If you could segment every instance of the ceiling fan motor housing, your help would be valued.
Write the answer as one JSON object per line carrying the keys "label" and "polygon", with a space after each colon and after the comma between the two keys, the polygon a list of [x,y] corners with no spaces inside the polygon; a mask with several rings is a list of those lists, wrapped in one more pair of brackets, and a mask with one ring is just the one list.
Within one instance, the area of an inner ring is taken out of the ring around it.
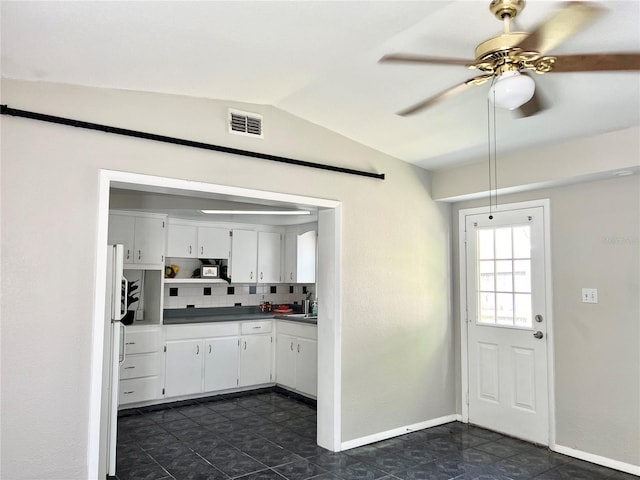
{"label": "ceiling fan motor housing", "polygon": [[490,10],[495,16],[498,20],[503,20],[507,15],[512,19],[514,18],[521,12],[525,5],[525,0],[492,0],[489,7]]}

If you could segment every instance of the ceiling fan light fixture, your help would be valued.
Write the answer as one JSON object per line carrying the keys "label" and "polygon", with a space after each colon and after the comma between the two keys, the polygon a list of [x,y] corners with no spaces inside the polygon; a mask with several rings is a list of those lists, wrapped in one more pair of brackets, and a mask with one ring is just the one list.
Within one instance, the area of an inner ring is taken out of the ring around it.
{"label": "ceiling fan light fixture", "polygon": [[529,101],[533,96],[535,89],[535,83],[532,78],[526,75],[521,75],[519,71],[515,70],[509,70],[502,73],[490,89],[488,95],[490,101],[497,107],[512,110],[518,108]]}

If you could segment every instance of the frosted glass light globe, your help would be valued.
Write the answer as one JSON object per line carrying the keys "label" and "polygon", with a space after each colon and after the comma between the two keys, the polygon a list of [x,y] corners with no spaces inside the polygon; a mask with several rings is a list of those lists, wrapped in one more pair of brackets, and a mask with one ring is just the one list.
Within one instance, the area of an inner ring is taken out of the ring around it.
{"label": "frosted glass light globe", "polygon": [[513,110],[528,102],[533,96],[535,89],[535,82],[528,75],[521,75],[519,71],[511,70],[501,74],[489,91],[488,96],[490,101],[498,107]]}

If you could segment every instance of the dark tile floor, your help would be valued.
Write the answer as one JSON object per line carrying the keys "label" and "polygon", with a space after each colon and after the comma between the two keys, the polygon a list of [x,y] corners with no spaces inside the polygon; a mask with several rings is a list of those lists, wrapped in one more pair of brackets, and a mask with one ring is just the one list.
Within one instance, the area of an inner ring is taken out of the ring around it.
{"label": "dark tile floor", "polygon": [[316,445],[316,411],[314,406],[295,399],[279,391],[262,391],[255,394],[212,398],[123,411],[118,419],[117,476],[119,480],[164,479],[194,479],[226,480],[240,477],[244,480],[335,480],[421,480],[434,479],[521,480],[525,479],[554,480],[638,479],[629,475],[551,452],[545,449],[480,428],[455,422],[339,453],[333,453]]}

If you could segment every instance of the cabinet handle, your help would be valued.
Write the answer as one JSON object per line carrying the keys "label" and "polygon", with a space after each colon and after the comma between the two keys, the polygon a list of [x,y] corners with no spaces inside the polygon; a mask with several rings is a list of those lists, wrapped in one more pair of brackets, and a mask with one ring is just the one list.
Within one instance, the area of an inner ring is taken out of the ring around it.
{"label": "cabinet handle", "polygon": [[192,254],[192,247],[193,246],[189,245],[189,254]]}
{"label": "cabinet handle", "polygon": [[122,393],[125,395],[127,395],[135,393],[135,391],[126,391]]}
{"label": "cabinet handle", "polygon": [[253,279],[253,272],[251,272],[250,275],[250,279]]}
{"label": "cabinet handle", "polygon": [[139,250],[138,253],[138,260],[141,260],[141,250]]}
{"label": "cabinet handle", "polygon": [[127,249],[127,253],[126,257],[128,261],[130,258],[130,249]]}
{"label": "cabinet handle", "polygon": [[253,326],[252,329],[260,329],[263,327],[259,326]]}
{"label": "cabinet handle", "polygon": [[136,367],[134,366],[130,366],[128,367],[124,367],[124,369],[133,369]]}
{"label": "cabinet handle", "polygon": [[300,344],[298,344],[297,347],[297,352],[300,353]]}
{"label": "cabinet handle", "polygon": [[212,351],[212,347],[210,343],[209,345],[209,353],[210,355]]}
{"label": "cabinet handle", "polygon": [[293,278],[293,274],[294,273],[290,272],[290,279],[292,282]]}
{"label": "cabinet handle", "polygon": [[291,351],[293,351],[293,343],[292,341],[290,345]]}
{"label": "cabinet handle", "polygon": [[203,247],[202,245],[201,247],[201,254],[203,255],[204,254]]}
{"label": "cabinet handle", "polygon": [[127,342],[124,344],[129,345],[134,345],[137,343],[135,342]]}
{"label": "cabinet handle", "polygon": [[199,345],[197,345],[197,349],[196,353],[198,356],[199,352]]}
{"label": "cabinet handle", "polygon": [[263,272],[260,272],[260,280],[264,279],[263,278]]}
{"label": "cabinet handle", "polygon": [[247,343],[248,342],[244,341],[244,350],[248,349],[247,348]]}

